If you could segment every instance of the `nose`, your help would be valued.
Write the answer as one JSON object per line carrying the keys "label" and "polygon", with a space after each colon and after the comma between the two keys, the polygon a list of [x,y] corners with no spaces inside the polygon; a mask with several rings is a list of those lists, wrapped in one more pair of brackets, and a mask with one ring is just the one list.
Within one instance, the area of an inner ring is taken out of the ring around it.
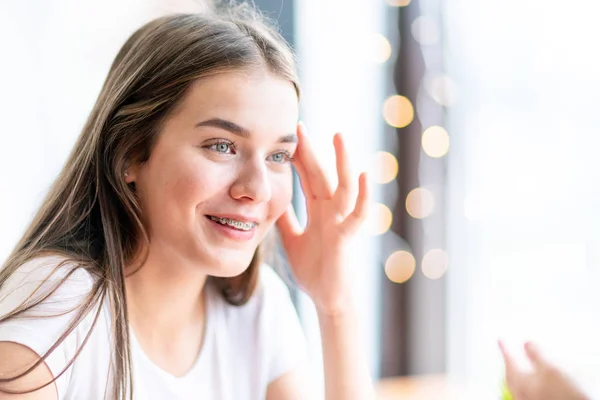
{"label": "nose", "polygon": [[250,200],[254,202],[265,202],[271,199],[272,192],[271,185],[269,178],[267,167],[262,160],[253,160],[248,162],[241,166],[238,176],[232,185],[230,191],[232,198],[239,200]]}

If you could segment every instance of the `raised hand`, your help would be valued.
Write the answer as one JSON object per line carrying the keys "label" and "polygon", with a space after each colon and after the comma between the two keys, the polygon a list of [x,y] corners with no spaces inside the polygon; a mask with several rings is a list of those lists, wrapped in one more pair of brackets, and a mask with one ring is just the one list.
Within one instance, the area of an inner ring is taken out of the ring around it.
{"label": "raised hand", "polygon": [[315,155],[305,134],[303,125],[299,123],[297,131],[299,140],[294,159],[294,165],[298,173],[307,204],[307,227],[302,229],[291,206],[277,221],[283,245],[293,273],[298,283],[312,299],[319,311],[330,313],[338,312],[343,308],[349,294],[348,270],[349,266],[347,257],[349,240],[356,232],[366,217],[368,205],[368,195],[366,174],[362,172],[357,181],[351,176],[348,155],[341,135],[335,134],[333,141],[335,151],[338,182],[337,188],[333,189]]}
{"label": "raised hand", "polygon": [[586,400],[588,399],[563,372],[546,360],[534,344],[530,343],[525,343],[524,348],[525,352],[533,367],[533,371],[524,371],[520,369],[512,356],[507,350],[503,343],[499,342],[500,349],[503,356],[506,370],[506,381],[514,400]]}

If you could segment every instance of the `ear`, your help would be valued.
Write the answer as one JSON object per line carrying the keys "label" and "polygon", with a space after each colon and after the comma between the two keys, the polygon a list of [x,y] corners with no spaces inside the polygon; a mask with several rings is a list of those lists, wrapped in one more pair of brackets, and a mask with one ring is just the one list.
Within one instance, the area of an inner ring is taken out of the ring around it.
{"label": "ear", "polygon": [[123,176],[124,179],[127,184],[133,183],[136,181],[139,174],[139,166],[135,165],[132,165],[125,169]]}

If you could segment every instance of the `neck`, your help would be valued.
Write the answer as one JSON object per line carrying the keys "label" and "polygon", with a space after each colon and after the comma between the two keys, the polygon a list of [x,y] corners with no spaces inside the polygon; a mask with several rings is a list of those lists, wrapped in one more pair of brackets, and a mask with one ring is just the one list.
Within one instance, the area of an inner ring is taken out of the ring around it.
{"label": "neck", "polygon": [[203,326],[205,317],[203,290],[206,282],[206,275],[195,265],[172,254],[165,254],[150,248],[146,258],[139,260],[127,269],[135,272],[126,278],[125,283],[129,316],[133,329],[144,335],[150,335],[157,339],[176,339],[177,335],[190,330],[196,330],[199,326]]}

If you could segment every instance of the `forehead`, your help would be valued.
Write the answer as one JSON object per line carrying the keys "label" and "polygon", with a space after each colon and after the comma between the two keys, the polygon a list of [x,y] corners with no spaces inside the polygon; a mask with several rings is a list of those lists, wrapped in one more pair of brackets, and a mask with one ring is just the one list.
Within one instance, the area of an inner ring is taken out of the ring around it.
{"label": "forehead", "polygon": [[251,131],[266,132],[272,132],[280,135],[285,131],[294,132],[298,117],[298,100],[294,86],[290,81],[283,79],[265,71],[257,71],[249,72],[242,71],[222,73],[202,79],[194,83],[180,106],[179,114],[187,118],[191,118],[198,122],[203,119],[212,118],[220,118],[229,120]]}

